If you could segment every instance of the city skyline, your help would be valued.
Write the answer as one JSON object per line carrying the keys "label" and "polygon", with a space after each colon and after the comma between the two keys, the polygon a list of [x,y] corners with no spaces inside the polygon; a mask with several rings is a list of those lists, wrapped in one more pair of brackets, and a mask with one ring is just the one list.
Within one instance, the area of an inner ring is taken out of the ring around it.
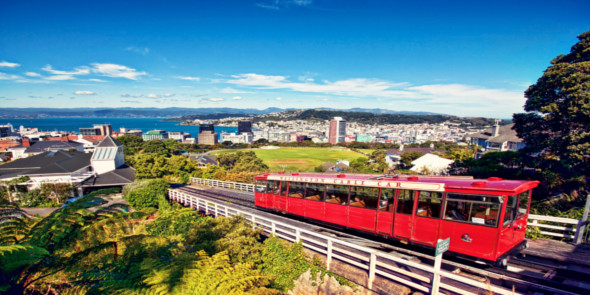
{"label": "city skyline", "polygon": [[401,111],[421,111],[463,116],[510,118],[512,113],[521,112],[525,100],[522,92],[539,78],[554,57],[567,53],[579,34],[588,30],[590,4],[586,1],[570,1],[563,4],[558,14],[552,1],[496,1],[492,3],[453,2],[409,3],[301,0],[279,1],[255,1],[220,1],[206,2],[178,1],[167,3],[151,1],[101,2],[62,1],[58,4],[41,1],[3,2],[0,6],[0,103],[4,107],[164,107],[213,108],[223,107],[264,109],[268,107],[293,108],[380,108]]}

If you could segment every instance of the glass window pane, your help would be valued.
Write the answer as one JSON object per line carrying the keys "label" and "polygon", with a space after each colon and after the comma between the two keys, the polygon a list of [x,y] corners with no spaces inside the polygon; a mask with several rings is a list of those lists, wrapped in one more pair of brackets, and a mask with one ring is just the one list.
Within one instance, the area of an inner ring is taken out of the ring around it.
{"label": "glass window pane", "polygon": [[256,192],[262,193],[266,193],[267,191],[268,181],[264,180],[258,180],[256,183]]}
{"label": "glass window pane", "polygon": [[395,194],[395,190],[391,189],[382,189],[381,193],[381,197],[379,205],[379,210],[382,211],[392,212],[393,210],[393,203]]}
{"label": "glass window pane", "polygon": [[412,214],[413,207],[414,201],[415,191],[411,190],[399,190],[399,194],[396,213],[407,214]]}
{"label": "glass window pane", "polygon": [[528,207],[530,195],[530,190],[525,192],[524,192],[519,195],[519,202],[518,217],[525,215],[528,213]]}
{"label": "glass window pane", "polygon": [[351,187],[350,198],[349,206],[360,207],[370,209],[376,209],[379,195],[379,188],[363,187]]}
{"label": "glass window pane", "polygon": [[280,196],[286,196],[287,194],[287,182],[283,181],[280,184]]}
{"label": "glass window pane", "polygon": [[505,211],[504,220],[503,224],[505,227],[512,223],[515,219],[516,215],[516,212],[518,212],[518,202],[517,204],[518,196],[516,195],[512,195],[507,198],[507,203]]}
{"label": "glass window pane", "polygon": [[305,183],[304,183],[293,182],[289,183],[289,197],[298,198],[303,198],[303,197],[305,193]]}
{"label": "glass window pane", "polygon": [[465,222],[482,225],[497,226],[499,215],[499,211],[501,207],[501,197],[497,196],[479,195],[448,194],[445,209],[444,219]]}
{"label": "glass window pane", "polygon": [[321,184],[307,183],[307,188],[305,192],[305,199],[310,200],[319,201],[323,201],[324,199],[325,185]]}
{"label": "glass window pane", "polygon": [[326,202],[328,203],[341,204],[345,205],[348,201],[349,187],[345,186],[329,185],[327,185],[326,192]]}
{"label": "glass window pane", "polygon": [[440,218],[440,214],[442,201],[442,193],[438,192],[434,192],[420,191],[419,194],[418,206],[416,210],[416,215],[419,216],[427,217]]}

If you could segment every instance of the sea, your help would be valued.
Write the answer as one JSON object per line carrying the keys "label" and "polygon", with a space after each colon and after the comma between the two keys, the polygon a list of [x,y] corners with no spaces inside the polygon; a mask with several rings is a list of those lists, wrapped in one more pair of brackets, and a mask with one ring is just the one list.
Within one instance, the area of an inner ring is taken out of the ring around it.
{"label": "sea", "polygon": [[[124,127],[128,129],[140,129],[143,133],[153,130],[178,131],[192,134],[191,137],[197,137],[199,130],[199,126],[181,125],[179,121],[163,121],[164,118],[100,118],[94,117],[90,118],[76,117],[48,117],[50,118],[20,119],[0,119],[0,125],[4,125],[10,123],[17,131],[22,125],[26,128],[38,128],[39,131],[57,131],[74,132],[79,133],[79,128],[90,128],[96,124],[110,124],[115,132],[119,132],[119,128]],[[220,135],[223,132],[237,132],[238,127],[215,126],[215,132]]]}

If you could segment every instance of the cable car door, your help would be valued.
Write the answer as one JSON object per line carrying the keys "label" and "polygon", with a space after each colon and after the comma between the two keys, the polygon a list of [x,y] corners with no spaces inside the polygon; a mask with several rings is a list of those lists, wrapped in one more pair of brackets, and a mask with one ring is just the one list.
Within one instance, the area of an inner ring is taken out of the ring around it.
{"label": "cable car door", "polygon": [[415,199],[416,191],[412,190],[399,190],[397,199],[396,203],[396,207],[394,219],[394,229],[393,227],[394,236],[405,240],[409,240],[411,236],[413,223],[413,215],[416,197]]}
{"label": "cable car door", "polygon": [[377,233],[392,236],[393,232],[393,223],[394,217],[393,213],[394,209],[395,190],[391,189],[382,189],[378,207],[377,212],[377,222],[376,229]]}
{"label": "cable car door", "polygon": [[275,204],[275,209],[285,212],[287,211],[287,183],[289,182],[281,181],[276,199],[277,201]]}

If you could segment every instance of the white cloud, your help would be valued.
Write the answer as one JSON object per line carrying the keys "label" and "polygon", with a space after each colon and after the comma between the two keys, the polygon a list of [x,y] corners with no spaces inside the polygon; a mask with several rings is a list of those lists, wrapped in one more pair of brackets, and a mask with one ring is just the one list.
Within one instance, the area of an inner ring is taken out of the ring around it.
{"label": "white cloud", "polygon": [[277,102],[278,101],[280,101],[284,98],[280,97],[276,97]]}
{"label": "white cloud", "polygon": [[25,75],[31,77],[42,77],[42,75],[38,73],[34,72],[26,72]]}
{"label": "white cloud", "polygon": [[96,93],[91,91],[75,91],[74,94],[77,95],[96,95]]}
{"label": "white cloud", "polygon": [[48,72],[51,74],[56,75],[68,75],[72,76],[77,75],[86,75],[90,73],[90,70],[86,66],[75,68],[74,71],[65,71],[57,70],[53,69],[51,65],[47,65],[41,69]]}
{"label": "white cloud", "polygon": [[177,76],[176,78],[184,80],[192,81],[196,81],[196,82],[200,81],[201,78],[199,77],[182,76]]}
{"label": "white cloud", "polygon": [[1,63],[0,61],[0,67],[4,67],[13,68],[18,67],[21,65],[17,63],[8,62],[6,61],[2,61]]}
{"label": "white cloud", "polygon": [[143,97],[143,94],[136,94],[134,95],[130,94],[121,94],[121,97],[129,97],[138,98]]}
{"label": "white cloud", "polygon": [[11,80],[20,79],[21,77],[17,75],[13,75],[0,72],[0,80]]}
{"label": "white cloud", "polygon": [[270,3],[257,3],[256,5],[262,8],[268,9],[271,10],[279,10],[290,7],[291,6],[296,6],[303,7],[311,5],[313,1],[311,0],[271,0]]}
{"label": "white cloud", "polygon": [[172,97],[176,95],[171,93],[167,93],[163,95],[165,96],[163,97]]}
{"label": "white cloud", "polygon": [[52,80],[57,81],[70,80],[77,79],[74,76],[70,75],[52,75],[54,76],[45,77],[46,80]]}
{"label": "white cloud", "polygon": [[154,99],[161,98],[161,95],[155,94],[149,94],[145,97]]}
{"label": "white cloud", "polygon": [[239,96],[236,96],[231,98],[234,100],[240,100],[243,98]]}
{"label": "white cloud", "polygon": [[99,82],[109,82],[105,80],[92,78],[93,79],[88,79],[88,81]]}
{"label": "white cloud", "polygon": [[231,84],[267,89],[288,89],[299,92],[320,93],[338,95],[359,96],[363,97],[370,96],[376,96],[399,97],[409,96],[413,93],[398,88],[409,85],[408,83],[395,83],[374,79],[357,78],[333,82],[325,81],[321,84],[317,83],[303,82],[289,82],[285,76],[273,76],[250,73],[246,74],[234,75],[227,82]]}
{"label": "white cloud", "polygon": [[246,74],[233,75],[225,83],[258,89],[283,89],[303,93],[318,93],[324,95],[347,97],[351,99],[365,98],[373,98],[395,109],[405,106],[405,110],[420,110],[461,115],[476,113],[494,117],[500,114],[509,114],[522,111],[525,100],[522,90],[515,91],[503,89],[494,89],[471,85],[459,84],[439,84],[415,85],[405,82],[393,82],[376,79],[358,78],[334,81],[326,81],[316,82],[300,77],[297,82],[292,81],[286,76],[275,76],[250,73]]}
{"label": "white cloud", "polygon": [[214,102],[224,101],[226,99],[220,98],[210,98],[207,100]]}
{"label": "white cloud", "polygon": [[147,75],[147,72],[139,72],[135,69],[125,66],[121,65],[104,63],[92,63],[93,69],[92,67],[92,72],[103,76],[118,78],[124,78],[132,80],[136,80],[142,76]]}
{"label": "white cloud", "polygon": [[228,87],[223,89],[219,92],[226,94],[238,94],[249,93],[253,93],[251,92],[250,92],[242,90],[238,90],[233,88]]}
{"label": "white cloud", "polygon": [[150,51],[149,48],[145,47],[142,48],[138,47],[130,46],[125,49],[128,51],[130,51],[144,55],[147,55],[149,52]]}

